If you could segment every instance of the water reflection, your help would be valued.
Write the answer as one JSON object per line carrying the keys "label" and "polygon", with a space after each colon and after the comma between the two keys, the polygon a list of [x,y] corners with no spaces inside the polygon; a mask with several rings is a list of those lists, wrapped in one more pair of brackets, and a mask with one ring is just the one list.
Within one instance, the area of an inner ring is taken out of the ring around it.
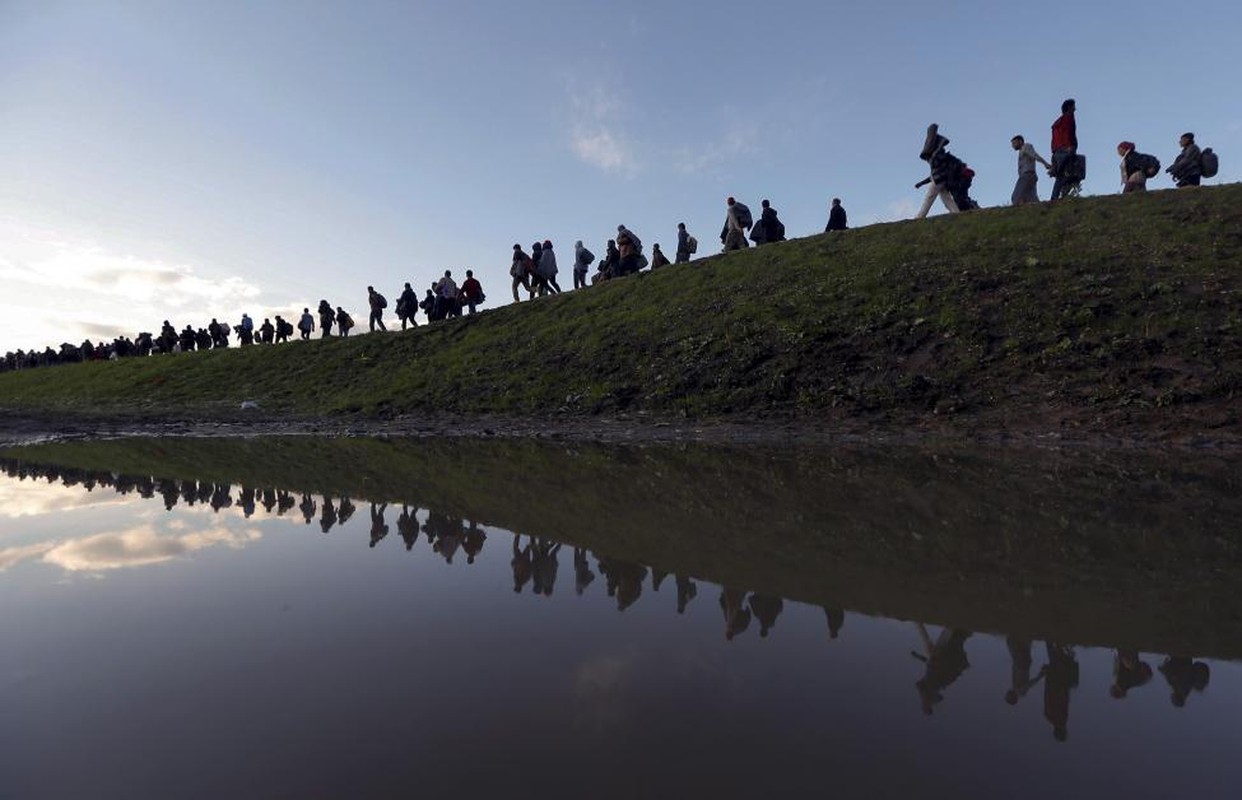
{"label": "water reflection", "polygon": [[[1181,708],[1208,689],[1213,673],[1207,659],[1237,657],[1236,558],[1228,537],[1212,521],[1238,509],[1231,496],[1214,496],[1205,527],[1186,530],[1192,557],[1159,571],[1150,556],[1161,551],[1156,529],[1139,526],[1127,553],[1115,554],[1110,537],[1064,528],[1049,546],[1068,551],[1100,592],[1086,591],[1075,581],[1011,585],[1012,572],[990,581],[987,572],[1008,569],[1013,552],[1034,553],[1037,545],[1015,530],[993,531],[986,551],[943,571],[946,558],[925,546],[935,527],[886,534],[877,559],[871,527],[860,533],[796,538],[791,530],[844,530],[841,520],[800,506],[788,518],[757,512],[732,529],[719,524],[723,515],[681,493],[670,503],[649,499],[642,532],[631,518],[613,518],[609,506],[567,528],[535,522],[520,528],[521,493],[507,505],[487,506],[485,500],[510,484],[507,472],[480,482],[479,512],[421,473],[371,487],[298,480],[283,472],[231,481],[221,471],[207,470],[205,477],[92,469],[12,456],[0,460],[0,468],[11,481],[151,501],[143,504],[169,513],[122,531],[68,535],[62,530],[42,541],[0,542],[0,573],[34,561],[72,572],[104,572],[161,565],[215,548],[243,548],[261,539],[260,524],[284,518],[289,529],[327,535],[384,560],[405,556],[454,568],[453,576],[479,575],[488,561],[503,569],[504,592],[536,598],[543,608],[554,598],[584,605],[599,599],[625,618],[688,617],[744,662],[752,644],[765,649],[799,636],[795,608],[814,612],[816,646],[839,653],[867,647],[868,666],[912,714],[940,719],[975,705],[967,684],[984,685],[987,705],[1043,711],[1040,736],[1050,742],[1070,742],[1099,709],[1098,697],[1117,707],[1142,704],[1162,678],[1168,689],[1166,708]],[[584,696],[617,693],[631,662],[617,656],[584,664],[573,689]],[[899,646],[878,651],[868,642],[875,630],[866,616],[848,616],[846,610],[900,619]],[[1193,556],[1200,537],[1225,540],[1207,551],[1218,582],[1201,581],[1187,591],[1177,576],[1203,577]],[[807,484],[793,479],[787,489],[766,485],[767,508],[796,508],[790,495],[805,496]],[[586,700],[599,730],[620,724],[627,710],[595,700]],[[1104,648],[1112,669],[1086,674],[1079,663],[1094,648]],[[938,519],[970,539],[969,518],[980,511],[970,506],[959,516]],[[1133,612],[1137,597],[1162,608],[1145,618]],[[572,566],[572,589],[558,585],[562,558]],[[684,522],[686,514],[708,520],[707,534]],[[642,460],[628,477],[636,481],[652,467]],[[1142,565],[1142,580],[1132,585],[1127,568]],[[466,630],[478,622],[464,611],[457,623]],[[744,462],[745,479],[755,483],[756,465]],[[462,595],[451,602],[457,610],[473,602]],[[991,641],[1003,652],[1003,663],[990,654]],[[181,513],[199,514],[192,529]],[[987,608],[978,607],[981,594],[995,601]]]}

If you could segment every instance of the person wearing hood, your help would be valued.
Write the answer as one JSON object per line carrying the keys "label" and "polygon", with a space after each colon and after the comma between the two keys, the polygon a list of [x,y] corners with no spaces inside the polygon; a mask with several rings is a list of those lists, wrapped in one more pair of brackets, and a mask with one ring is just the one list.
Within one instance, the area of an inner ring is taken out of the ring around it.
{"label": "person wearing hood", "polygon": [[758,224],[753,226],[750,238],[757,245],[785,241],[785,228],[778,218],[776,210],[771,207],[769,200],[765,199],[761,203],[761,216]]}
{"label": "person wearing hood", "polygon": [[578,240],[575,244],[575,256],[573,270],[574,289],[582,288],[586,288],[587,283],[586,278],[587,273],[591,264],[595,259],[594,254],[584,246],[582,241]]}
{"label": "person wearing hood", "polygon": [[1146,191],[1147,174],[1140,162],[1142,156],[1137,152],[1135,143],[1128,141],[1121,141],[1117,147],[1117,153],[1121,160],[1120,167],[1122,187],[1122,193],[1129,193]]}
{"label": "person wearing hood", "polygon": [[541,291],[550,291],[556,295],[562,292],[556,279],[558,272],[557,260],[551,240],[545,240],[542,245],[542,255],[537,267],[542,280]]}
{"label": "person wearing hood", "polygon": [[946,149],[949,139],[939,134],[937,124],[931,124],[928,129],[924,145],[919,157],[928,163],[931,173],[930,177],[915,184],[915,189],[927,185],[928,190],[916,219],[925,219],[936,199],[940,199],[946,209],[951,213],[956,213],[960,210],[948,186],[950,168],[956,160]]}

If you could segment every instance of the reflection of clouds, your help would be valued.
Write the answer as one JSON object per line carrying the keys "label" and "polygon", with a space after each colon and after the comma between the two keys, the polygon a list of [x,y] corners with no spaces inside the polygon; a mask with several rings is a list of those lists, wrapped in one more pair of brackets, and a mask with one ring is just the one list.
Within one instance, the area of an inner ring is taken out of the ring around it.
{"label": "reflection of clouds", "polygon": [[42,555],[55,546],[54,542],[43,542],[35,544],[0,549],[0,573],[19,563]]}
{"label": "reflection of clouds", "polygon": [[255,528],[234,532],[221,526],[179,535],[163,535],[150,524],[123,532],[107,532],[60,542],[43,543],[0,550],[0,572],[25,560],[41,557],[42,561],[75,572],[93,572],[162,563],[193,552],[215,546],[240,548],[260,538],[261,534]]}
{"label": "reflection of clouds", "polygon": [[109,489],[99,489],[89,492],[79,486],[69,487],[57,484],[51,485],[43,481],[36,484],[26,481],[20,482],[0,480],[0,519],[14,519],[59,513],[84,508],[100,508],[122,504],[130,501]]}
{"label": "reflection of clouds", "polygon": [[625,722],[631,710],[626,698],[626,686],[632,682],[636,660],[631,656],[604,655],[593,658],[581,664],[574,675],[574,692],[577,708],[575,725],[598,733],[613,728]]}

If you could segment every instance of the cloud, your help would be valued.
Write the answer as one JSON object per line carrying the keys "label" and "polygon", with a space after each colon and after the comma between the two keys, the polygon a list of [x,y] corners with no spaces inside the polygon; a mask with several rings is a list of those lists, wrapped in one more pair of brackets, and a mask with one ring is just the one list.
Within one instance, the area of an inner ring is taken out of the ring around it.
{"label": "cloud", "polygon": [[10,520],[54,514],[62,514],[73,510],[89,508],[95,510],[124,503],[125,499],[109,489],[98,488],[93,491],[83,491],[82,486],[70,487],[57,484],[48,484],[41,480],[37,483],[25,481],[0,480],[0,513],[3,519]]}
{"label": "cloud", "polygon": [[625,105],[619,92],[601,81],[586,86],[570,87],[568,91],[572,121],[569,127],[569,144],[571,150],[581,161],[608,173],[629,176],[639,171],[639,163],[623,125]]}
{"label": "cloud", "polygon": [[151,525],[144,525],[126,531],[101,533],[74,539],[19,546],[0,550],[0,572],[24,561],[36,558],[71,572],[99,572],[164,563],[185,555],[214,546],[240,548],[260,538],[261,534],[255,528],[234,532],[220,526],[178,535],[162,534]]}
{"label": "cloud", "polygon": [[92,243],[76,242],[50,231],[23,229],[11,224],[0,227],[0,285],[6,286],[5,299],[0,301],[0,338],[6,348],[37,348],[69,338],[92,337],[109,339],[155,328],[171,313],[191,314],[199,326],[212,316],[235,319],[263,293],[258,286],[237,275],[216,276],[195,265],[169,262],[137,255],[115,253]]}
{"label": "cloud", "polygon": [[718,139],[697,145],[682,147],[674,154],[674,168],[685,174],[699,174],[712,172],[729,165],[741,158],[756,152],[759,139],[759,129],[752,124],[739,123],[734,125]]}

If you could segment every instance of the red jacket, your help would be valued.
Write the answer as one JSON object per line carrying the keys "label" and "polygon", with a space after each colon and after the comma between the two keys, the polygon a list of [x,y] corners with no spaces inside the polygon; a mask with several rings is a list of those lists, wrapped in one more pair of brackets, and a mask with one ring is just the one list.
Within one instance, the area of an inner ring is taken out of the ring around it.
{"label": "red jacket", "polygon": [[460,288],[462,292],[469,300],[476,300],[482,295],[481,284],[476,278],[470,277],[465,280]]}
{"label": "red jacket", "polygon": [[1078,144],[1076,134],[1076,124],[1074,113],[1070,111],[1063,114],[1052,124],[1052,136],[1051,147],[1052,151],[1076,149]]}

